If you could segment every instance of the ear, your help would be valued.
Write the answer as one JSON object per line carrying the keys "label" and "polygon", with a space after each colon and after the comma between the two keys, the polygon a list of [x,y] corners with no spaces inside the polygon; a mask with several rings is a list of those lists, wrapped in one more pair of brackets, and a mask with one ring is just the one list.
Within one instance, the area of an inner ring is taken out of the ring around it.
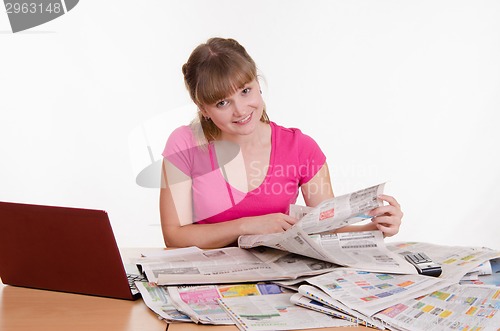
{"label": "ear", "polygon": [[208,112],[206,110],[203,106],[198,106],[198,110],[202,115],[206,117],[207,115],[208,117]]}
{"label": "ear", "polygon": [[210,116],[208,112],[207,112],[205,108],[201,107],[197,108],[199,109],[199,114],[201,114],[202,119],[206,120],[210,120]]}
{"label": "ear", "polygon": [[260,94],[262,94],[262,89],[260,83],[260,82],[258,79],[257,82]]}

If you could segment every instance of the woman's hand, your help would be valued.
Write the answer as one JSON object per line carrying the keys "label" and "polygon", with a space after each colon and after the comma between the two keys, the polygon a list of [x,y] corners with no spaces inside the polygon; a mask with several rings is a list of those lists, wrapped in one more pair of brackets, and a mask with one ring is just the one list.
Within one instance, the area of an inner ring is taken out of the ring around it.
{"label": "woman's hand", "polygon": [[398,233],[403,215],[399,204],[394,197],[387,195],[379,195],[378,198],[389,203],[389,205],[387,205],[375,208],[368,213],[368,215],[373,216],[372,221],[378,229],[384,233],[384,236],[389,237],[394,235]]}
{"label": "woman's hand", "polygon": [[280,213],[275,213],[259,216],[241,218],[239,221],[241,222],[241,234],[265,234],[283,232],[287,230],[293,226],[298,220],[286,214]]}

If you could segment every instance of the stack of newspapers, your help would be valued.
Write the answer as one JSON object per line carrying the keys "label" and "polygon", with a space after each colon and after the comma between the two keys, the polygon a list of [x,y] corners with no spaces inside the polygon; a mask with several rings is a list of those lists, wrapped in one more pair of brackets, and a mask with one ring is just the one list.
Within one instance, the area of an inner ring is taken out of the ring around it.
{"label": "stack of newspapers", "polygon": [[[160,317],[170,322],[189,322],[220,325],[235,325],[242,330],[286,330],[359,325],[382,329],[403,330],[497,330],[500,325],[500,280],[494,275],[500,275],[500,251],[477,247],[446,246],[415,242],[385,244],[382,233],[377,231],[331,234],[335,229],[367,219],[366,212],[380,205],[378,195],[382,193],[384,184],[382,184],[328,200],[314,208],[291,206],[290,214],[300,219],[291,229],[278,234],[243,236],[239,238],[239,247],[205,250],[194,247],[164,251],[157,255],[150,255],[136,261],[149,280],[136,283],[146,305]],[[440,277],[422,276],[404,257],[407,253],[423,252],[442,268]]]}

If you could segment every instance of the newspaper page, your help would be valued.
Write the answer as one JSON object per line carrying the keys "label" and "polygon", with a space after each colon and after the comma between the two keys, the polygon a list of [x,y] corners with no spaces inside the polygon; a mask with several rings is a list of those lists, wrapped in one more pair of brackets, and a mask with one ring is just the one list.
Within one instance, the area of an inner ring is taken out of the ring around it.
{"label": "newspaper page", "polygon": [[234,324],[234,322],[219,305],[217,300],[222,298],[256,296],[264,296],[284,293],[285,290],[275,284],[265,283],[260,284],[235,284],[213,285],[185,286],[167,286],[168,292],[176,309],[183,312],[191,318],[195,323],[222,325]]}
{"label": "newspaper page", "polygon": [[446,330],[476,330],[487,331],[500,330],[500,291],[498,287],[455,284],[420,298],[405,300],[380,312],[374,316],[384,322],[389,326],[403,330],[441,331]]}
{"label": "newspaper page", "polygon": [[472,284],[477,285],[489,285],[496,286],[500,287],[500,258],[496,258],[489,261],[490,272],[481,272],[477,273],[477,278],[473,279],[466,279],[462,278],[459,283],[465,285],[467,284],[472,285]]}
{"label": "newspaper page", "polygon": [[308,234],[320,233],[330,231],[371,218],[371,216],[366,215],[367,212],[377,207],[382,206],[382,201],[377,197],[384,192],[385,183],[359,190],[355,192],[332,198],[324,201],[316,207],[311,209],[304,215],[290,215],[299,218],[298,224]]}
{"label": "newspaper page", "polygon": [[262,281],[297,278],[298,277],[315,275],[330,271],[338,266],[329,262],[270,248],[262,247],[248,250],[235,247],[228,247],[219,249],[207,250],[191,254],[182,260],[148,263],[143,262],[142,266],[150,282],[155,282],[159,285],[204,284],[231,283],[255,281]]}
{"label": "newspaper page", "polygon": [[[287,237],[287,232],[293,229],[300,228],[307,234],[312,234],[332,231],[347,225],[356,223],[372,217],[364,214],[377,207],[382,206],[382,201],[377,198],[383,191],[385,183],[374,186],[348,194],[332,198],[324,201],[314,208],[291,206],[290,211],[290,215],[300,220],[290,229],[281,234],[257,235],[248,235],[240,236],[238,243],[240,247],[248,248],[259,246],[270,246],[278,242],[283,241],[276,237],[284,236]],[[281,247],[274,247],[279,249]]]}
{"label": "newspaper page", "polygon": [[405,254],[409,252],[423,252],[429,256],[433,261],[441,265],[442,271],[440,278],[449,280],[453,283],[458,283],[463,276],[477,267],[482,263],[495,258],[500,257],[500,251],[496,251],[485,247],[473,247],[451,246],[439,245],[420,242],[402,242],[398,243],[391,243],[387,244],[388,249],[399,254]]}
{"label": "newspaper page", "polygon": [[400,255],[392,252],[386,247],[382,231],[365,231],[363,232],[352,232],[333,234],[322,234],[312,237],[321,247],[326,252],[332,257],[331,260],[348,267],[361,269],[366,271],[399,273],[404,274],[416,274],[417,270]]}
{"label": "newspaper page", "polygon": [[359,325],[363,325],[375,328],[381,329],[385,329],[384,324],[378,320],[352,309],[339,301],[334,299],[324,292],[318,288],[310,285],[303,285],[299,287],[298,294],[311,299],[317,302],[319,302],[325,306],[330,307],[334,311],[338,311],[352,317],[353,321]]}
{"label": "newspaper page", "polygon": [[379,311],[411,297],[415,297],[422,296],[452,284],[439,278],[420,275],[402,275],[382,273],[374,273],[347,268],[339,268],[331,272],[308,279],[308,283],[317,287],[322,290],[332,298],[341,302],[345,305],[367,316],[371,316]]}
{"label": "newspaper page", "polygon": [[474,282],[478,281],[480,276],[485,276],[492,275],[493,271],[493,266],[496,261],[498,261],[498,259],[493,259],[493,260],[482,263],[477,267],[474,269],[470,271],[462,277],[459,283],[463,284],[467,282],[472,282],[470,283],[468,284],[474,284],[473,281]]}
{"label": "newspaper page", "polygon": [[247,249],[254,247],[265,246],[281,250],[295,253],[321,260],[324,260],[340,264],[340,263],[332,261],[330,255],[326,252],[318,245],[317,240],[314,239],[308,234],[296,223],[296,224],[286,231],[279,233],[275,233],[263,235],[239,236],[238,243],[239,247]]}
{"label": "newspaper page", "polygon": [[238,328],[243,331],[287,330],[348,326],[354,326],[354,323],[344,320],[332,317],[328,315],[301,307],[291,302],[292,293],[285,293],[276,295],[242,297],[224,298],[218,299],[219,303],[233,320]]}
{"label": "newspaper page", "polygon": [[[321,302],[303,295],[299,293],[296,293],[291,296],[290,301],[295,304],[299,306],[317,311],[334,317],[349,321],[355,325],[362,325],[366,326],[367,324],[362,320],[356,318],[341,311],[335,309]],[[376,327],[373,325],[368,325],[371,327]],[[382,326],[380,329],[384,329]]]}
{"label": "newspaper page", "polygon": [[276,241],[268,243],[270,247],[274,247],[282,250],[292,252],[344,266],[362,269],[367,271],[378,272],[385,272],[407,274],[416,274],[417,270],[400,255],[392,252],[385,245],[382,232],[378,231],[353,232],[333,234],[326,233],[310,235],[306,234],[301,228],[292,228],[275,237]]}
{"label": "newspaper page", "polygon": [[261,235],[250,235],[240,236],[238,243],[239,247],[246,248],[265,246],[291,252],[345,266],[376,272],[386,272],[408,274],[416,274],[417,270],[402,257],[389,251],[385,246],[382,233],[378,231],[331,234],[329,231],[370,218],[365,213],[383,204],[377,197],[383,192],[384,184],[380,184],[375,186],[346,195],[333,198],[325,201],[315,208],[303,207],[291,207],[291,213],[300,220],[286,232]]}
{"label": "newspaper page", "polygon": [[306,284],[306,280],[311,277],[309,276],[303,276],[305,277],[301,277],[291,280],[282,280],[272,281],[272,283],[273,283],[291,290],[295,292],[298,292],[299,286],[302,285]]}
{"label": "newspaper page", "polygon": [[170,322],[174,321],[179,322],[192,322],[190,318],[186,315],[176,309],[171,300],[166,287],[156,285],[152,283],[144,282],[136,282],[135,284],[141,294],[143,300],[146,305],[155,313],[161,318],[166,320]]}
{"label": "newspaper page", "polygon": [[179,255],[174,259],[164,259],[161,261],[155,260],[152,262],[142,261],[142,267],[149,281],[158,283],[160,285],[168,284],[168,282],[159,282],[158,278],[163,275],[168,275],[178,280],[177,284],[182,284],[184,280],[190,277],[209,273],[209,271],[219,270],[222,275],[227,272],[228,267],[239,269],[246,265],[248,270],[263,268],[263,272],[271,269],[263,265],[260,260],[249,251],[242,250],[235,247],[218,249],[195,252],[184,255]]}
{"label": "newspaper page", "polygon": [[203,250],[195,246],[190,247],[171,249],[160,249],[162,250],[143,248],[141,251],[140,257],[130,258],[128,260],[129,263],[134,265],[140,272],[144,272],[142,265],[147,264],[162,263],[166,261],[185,261],[191,259],[189,258],[192,254],[197,255]]}

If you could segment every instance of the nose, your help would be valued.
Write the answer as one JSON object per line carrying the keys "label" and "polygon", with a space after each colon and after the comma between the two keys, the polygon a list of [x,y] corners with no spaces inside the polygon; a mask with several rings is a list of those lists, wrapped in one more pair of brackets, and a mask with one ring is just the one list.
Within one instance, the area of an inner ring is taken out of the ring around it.
{"label": "nose", "polygon": [[245,105],[244,100],[239,99],[235,99],[233,103],[233,113],[235,117],[237,117],[245,115]]}

